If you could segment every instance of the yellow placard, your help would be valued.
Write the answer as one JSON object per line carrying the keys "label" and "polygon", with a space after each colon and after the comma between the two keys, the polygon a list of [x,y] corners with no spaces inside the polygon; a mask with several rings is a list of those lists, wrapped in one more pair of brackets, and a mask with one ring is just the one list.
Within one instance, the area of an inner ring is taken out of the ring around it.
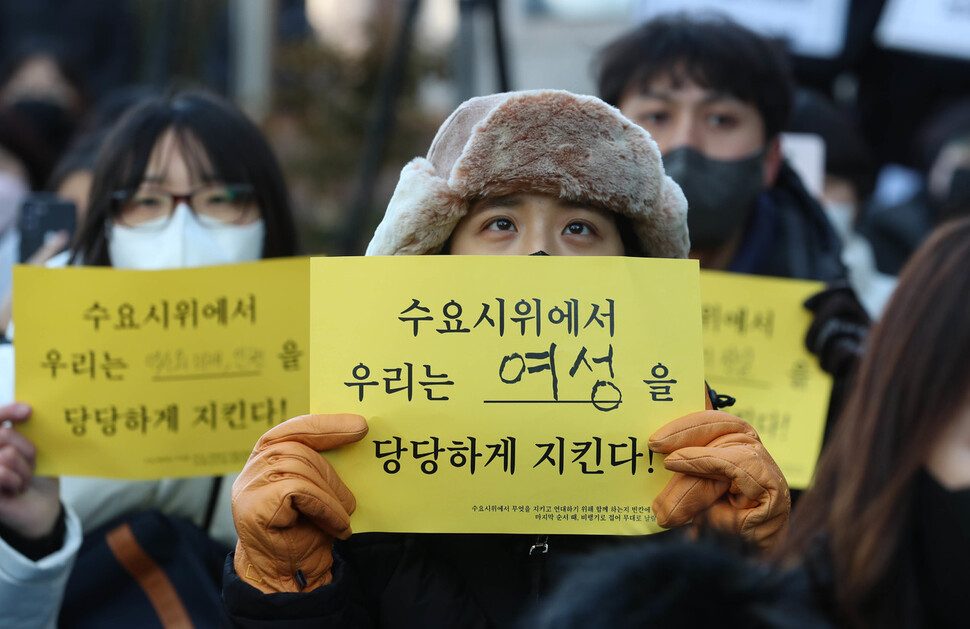
{"label": "yellow placard", "polygon": [[746,420],[757,429],[766,447],[781,468],[791,488],[806,488],[810,482],[821,447],[833,379],[819,367],[817,359],[806,350],[804,341],[812,316],[802,305],[805,299],[825,288],[821,282],[760,277],[705,270],[701,272],[701,284],[705,374],[709,385],[719,393],[736,397],[736,404],[725,410]]}
{"label": "yellow placard", "polygon": [[311,264],[311,411],[316,412],[358,412],[368,420],[370,431],[361,442],[325,454],[358,499],[352,522],[355,531],[537,533],[642,534],[659,530],[649,506],[670,476],[647,446],[648,435],[668,421],[704,407],[698,268],[696,261],[624,258],[440,256],[312,259]]}
{"label": "yellow placard", "polygon": [[232,266],[163,271],[125,271],[106,268],[50,269],[20,266],[14,269],[14,308],[17,399],[33,404],[34,416],[21,429],[38,446],[37,475],[69,474],[138,479],[221,474],[240,470],[258,437],[270,427],[308,409],[308,302],[309,258],[267,261]]}

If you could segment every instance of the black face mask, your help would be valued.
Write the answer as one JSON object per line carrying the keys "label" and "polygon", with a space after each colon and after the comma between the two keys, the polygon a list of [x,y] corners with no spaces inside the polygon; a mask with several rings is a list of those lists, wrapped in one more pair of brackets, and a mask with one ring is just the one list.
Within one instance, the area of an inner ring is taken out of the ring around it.
{"label": "black face mask", "polygon": [[927,471],[921,471],[917,480],[915,512],[915,548],[916,574],[923,612],[931,627],[967,626],[965,598],[970,587],[970,489],[951,491],[942,486]]}
{"label": "black face mask", "polygon": [[691,147],[680,147],[663,155],[663,162],[666,173],[680,185],[688,201],[688,213],[687,220],[692,248],[703,250],[717,249],[725,244],[743,225],[764,185],[763,163],[765,154],[763,150],[749,157],[736,160],[718,160],[710,159]]}
{"label": "black face mask", "polygon": [[50,149],[57,153],[63,150],[71,139],[75,129],[75,120],[69,111],[57,103],[36,99],[22,99],[13,103],[13,109],[30,124],[33,129],[47,144]]}
{"label": "black face mask", "polygon": [[542,250],[540,250],[528,255],[531,256],[548,256],[551,255]]}

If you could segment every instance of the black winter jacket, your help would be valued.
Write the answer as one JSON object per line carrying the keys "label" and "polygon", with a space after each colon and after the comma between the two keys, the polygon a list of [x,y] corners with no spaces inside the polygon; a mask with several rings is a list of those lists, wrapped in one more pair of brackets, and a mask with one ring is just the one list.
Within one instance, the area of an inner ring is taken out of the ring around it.
{"label": "black winter jacket", "polygon": [[[233,568],[233,554],[227,556],[223,586],[225,625],[248,628],[291,627],[295,629],[332,627],[359,628],[470,628],[513,627],[526,609],[552,590],[573,559],[608,545],[622,544],[642,537],[427,534],[355,534],[348,541],[335,544],[334,582],[307,593],[264,594],[238,577]],[[672,531],[651,536],[660,539],[679,534]]]}
{"label": "black winter jacket", "polygon": [[744,273],[795,279],[805,279],[832,282],[845,280],[848,274],[841,260],[841,243],[818,201],[812,197],[792,168],[784,161],[773,186],[763,194],[751,216],[737,253],[728,270]]}

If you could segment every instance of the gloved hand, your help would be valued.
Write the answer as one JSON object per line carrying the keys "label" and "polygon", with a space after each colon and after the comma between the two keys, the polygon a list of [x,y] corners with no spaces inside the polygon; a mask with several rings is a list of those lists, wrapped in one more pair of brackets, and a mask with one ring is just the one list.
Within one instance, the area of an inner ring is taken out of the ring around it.
{"label": "gloved hand", "polygon": [[232,486],[232,512],[238,537],[234,561],[235,571],[243,580],[266,593],[308,590],[331,582],[332,550],[334,538],[347,539],[351,533],[349,518],[356,506],[355,498],[329,463],[318,453],[360,440],[368,430],[365,419],[358,415],[305,415],[293,418],[269,430],[258,441],[246,465]]}
{"label": "gloved hand", "polygon": [[852,289],[846,285],[832,284],[824,290],[810,297],[804,302],[804,306],[815,315],[806,335],[805,342],[806,348],[818,357],[821,367],[832,376],[840,376],[854,365],[863,352],[863,346],[871,321],[869,316]]}
{"label": "gloved hand", "polygon": [[766,549],[782,538],[787,529],[790,507],[789,489],[784,476],[762,444],[755,429],[743,420],[722,411],[707,410],[693,413],[672,421],[651,435],[648,445],[652,451],[668,455],[663,466],[676,473],[652,504],[659,525],[666,528],[682,525],[693,519],[696,525],[708,525],[723,531],[735,532],[761,549]]}

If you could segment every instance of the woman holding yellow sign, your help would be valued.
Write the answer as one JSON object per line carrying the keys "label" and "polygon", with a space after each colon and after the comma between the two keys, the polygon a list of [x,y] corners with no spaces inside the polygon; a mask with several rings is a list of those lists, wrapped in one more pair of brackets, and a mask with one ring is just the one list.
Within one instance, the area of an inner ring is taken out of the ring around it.
{"label": "woman holding yellow sign", "polygon": [[[592,548],[596,538],[543,540],[521,535],[351,535],[349,517],[356,507],[352,478],[342,479],[317,452],[361,440],[369,427],[360,415],[307,415],[286,421],[263,435],[233,489],[233,513],[240,540],[225,569],[224,600],[237,625],[378,626],[392,618],[397,626],[508,626],[528,602],[541,595],[561,558]],[[677,184],[665,176],[657,147],[648,134],[600,100],[557,90],[501,94],[473,99],[460,106],[440,128],[426,159],[417,158],[405,167],[384,218],[368,248],[367,254],[625,255],[682,258],[687,256],[686,202]],[[708,410],[682,417],[653,434],[650,449],[667,455],[664,466],[677,473],[652,505],[662,527],[681,526],[691,520],[739,534],[757,546],[768,548],[785,534],[790,500],[786,482],[750,425],[726,413]]]}
{"label": "woman holding yellow sign", "polygon": [[[296,254],[296,236],[282,174],[270,148],[258,129],[235,107],[213,95],[189,92],[143,102],[130,109],[109,133],[95,166],[88,216],[70,252],[74,264],[112,266],[125,269],[162,269],[236,263]],[[162,513],[163,530],[168,516],[189,520],[223,545],[234,543],[235,535],[229,516],[228,484],[212,478],[168,479],[155,482],[136,482],[86,478],[38,478],[32,473],[37,444],[30,443],[15,427],[29,418],[31,410],[25,403],[0,408],[0,587],[0,626],[53,626],[58,620],[64,588],[83,537],[93,529],[120,517],[150,510]],[[144,624],[148,619],[114,615],[111,596],[119,592],[97,592],[98,606],[81,610],[81,618],[61,617],[60,622]],[[137,541],[119,527],[107,535],[115,560],[126,567],[139,558]],[[216,580],[205,574],[197,589],[210,595],[204,614],[214,625],[218,617]],[[88,572],[82,579],[96,583],[99,576]]]}

